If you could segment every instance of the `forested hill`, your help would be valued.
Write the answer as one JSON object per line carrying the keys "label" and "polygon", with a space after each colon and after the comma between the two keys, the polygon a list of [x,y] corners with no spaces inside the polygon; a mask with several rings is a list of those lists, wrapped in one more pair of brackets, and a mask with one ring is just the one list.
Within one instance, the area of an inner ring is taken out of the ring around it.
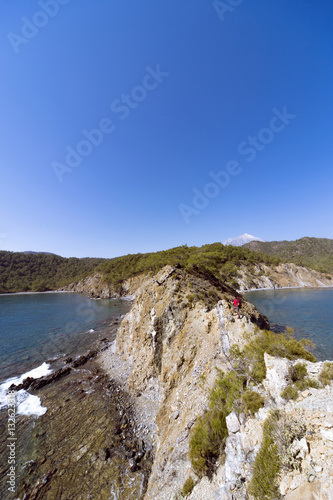
{"label": "forested hill", "polygon": [[286,261],[314,269],[321,272],[328,273],[333,273],[333,239],[305,237],[294,241],[279,241],[265,242],[253,241],[242,246],[248,249],[260,252],[286,260]]}
{"label": "forested hill", "polygon": [[89,275],[104,259],[90,258],[64,258],[55,254],[0,251],[0,293],[28,291],[42,291],[53,290]]}
{"label": "forested hill", "polygon": [[[128,255],[108,260],[98,266],[97,270],[101,271],[104,275],[104,281],[109,284],[117,284],[130,277],[149,272],[154,274],[167,264],[172,265],[179,265],[189,271],[197,269],[203,271],[207,271],[220,279],[227,280],[232,286],[232,278],[236,276],[240,264],[251,265],[258,263],[265,263],[269,265],[276,265],[280,262],[279,258],[269,256],[240,247],[225,246],[221,243],[214,243],[198,247],[185,245],[167,250],[153,253],[139,254]],[[236,287],[238,283],[234,283]]]}
{"label": "forested hill", "polygon": [[190,271],[196,269],[209,272],[231,283],[241,263],[250,266],[257,263],[265,263],[269,265],[275,265],[279,263],[279,258],[269,256],[240,247],[225,246],[220,242],[199,247],[190,247],[186,245],[159,252],[142,254],[132,254],[107,260],[103,259],[86,258],[82,259],[72,258],[67,259],[56,255],[15,253],[0,250],[0,293],[24,291],[39,291],[54,290],[83,278],[97,270],[104,275],[104,282],[117,284],[130,277],[149,272],[154,274],[167,264],[174,265],[178,264]]}

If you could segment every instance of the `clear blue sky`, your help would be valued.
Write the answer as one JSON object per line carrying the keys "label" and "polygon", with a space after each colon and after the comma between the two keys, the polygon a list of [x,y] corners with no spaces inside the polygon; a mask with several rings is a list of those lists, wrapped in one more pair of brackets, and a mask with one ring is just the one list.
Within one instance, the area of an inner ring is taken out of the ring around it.
{"label": "clear blue sky", "polygon": [[97,0],[29,0],[3,0],[0,5],[0,142],[1,190],[0,249],[17,251],[31,250],[52,252],[65,256],[91,256],[110,257],[131,253],[160,250],[183,244],[198,245],[224,240],[246,232],[267,240],[295,239],[305,236],[333,238],[332,220],[333,104],[333,6],[331,0],[249,0],[215,3],[208,0]]}

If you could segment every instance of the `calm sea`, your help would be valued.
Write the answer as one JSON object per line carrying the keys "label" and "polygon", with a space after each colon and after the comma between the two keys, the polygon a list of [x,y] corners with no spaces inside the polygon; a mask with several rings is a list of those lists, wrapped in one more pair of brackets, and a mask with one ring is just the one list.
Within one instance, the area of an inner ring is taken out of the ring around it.
{"label": "calm sea", "polygon": [[288,326],[294,328],[296,338],[308,338],[316,344],[316,348],[314,353],[318,360],[333,360],[333,288],[326,288],[324,289],[291,289],[267,290],[244,293],[244,297],[250,302],[254,304],[259,311],[267,317],[271,325],[275,325]]}
{"label": "calm sea", "polygon": [[115,316],[126,314],[130,308],[130,302],[122,300],[92,300],[79,294],[69,293],[40,293],[32,294],[0,295],[0,382],[9,377],[20,375],[39,366],[47,360],[63,354],[74,354],[85,351],[102,328]]}

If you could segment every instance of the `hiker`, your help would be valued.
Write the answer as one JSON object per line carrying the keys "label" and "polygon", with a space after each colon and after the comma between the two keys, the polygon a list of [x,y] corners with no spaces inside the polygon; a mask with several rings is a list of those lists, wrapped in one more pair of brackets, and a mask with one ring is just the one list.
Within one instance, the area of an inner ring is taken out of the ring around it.
{"label": "hiker", "polygon": [[235,299],[233,301],[233,309],[237,312],[238,316],[238,319],[240,319],[239,309],[240,307],[240,302],[239,297],[235,297]]}

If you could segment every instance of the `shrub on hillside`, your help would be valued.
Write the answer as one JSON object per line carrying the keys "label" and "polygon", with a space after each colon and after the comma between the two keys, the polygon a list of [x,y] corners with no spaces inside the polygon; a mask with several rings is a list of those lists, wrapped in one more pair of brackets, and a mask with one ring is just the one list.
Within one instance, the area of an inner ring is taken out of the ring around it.
{"label": "shrub on hillside", "polygon": [[192,491],[194,487],[195,483],[191,475],[190,477],[188,477],[184,483],[182,490],[182,492],[185,497],[192,492]]}
{"label": "shrub on hillside", "polygon": [[234,369],[237,373],[242,374],[254,383],[260,383],[266,376],[266,368],[264,360],[264,354],[265,352],[273,356],[284,357],[288,359],[293,359],[302,358],[313,362],[317,359],[306,349],[303,342],[297,340],[293,337],[293,333],[289,330],[288,332],[278,334],[271,331],[260,331],[255,338],[241,349],[237,346],[232,346],[230,350],[230,356]]}
{"label": "shrub on hillside", "polygon": [[278,486],[279,471],[283,468],[287,470],[294,470],[300,468],[300,460],[295,457],[291,446],[294,440],[300,439],[305,435],[306,427],[302,422],[287,414],[276,410],[271,413],[264,423],[261,447],[255,459],[253,470],[253,475],[248,488],[248,492],[257,500],[274,500],[281,497]]}
{"label": "shrub on hillside", "polygon": [[201,417],[197,421],[194,426],[191,434],[189,455],[193,469],[200,476],[209,475],[213,472],[215,464],[225,443],[228,433],[225,417],[225,413],[218,409],[213,410],[209,410]]}
{"label": "shrub on hillside", "polygon": [[[190,449],[189,454],[193,469],[199,475],[211,475],[214,470],[216,462],[223,452],[228,434],[226,423],[226,416],[233,411],[240,413],[253,415],[265,404],[261,395],[249,387],[255,383],[259,383],[266,377],[266,370],[263,353],[267,352],[272,355],[285,357],[292,359],[302,357],[306,359],[315,360],[314,356],[304,348],[303,343],[294,339],[291,330],[284,334],[278,334],[268,331],[261,331],[242,349],[237,346],[232,346],[229,353],[229,359],[234,369],[227,373],[220,371],[209,397],[209,409],[197,421],[192,430],[190,441]],[[295,381],[289,386],[285,393],[289,397],[296,397],[298,391],[306,387],[312,387],[316,385],[316,381],[310,380],[307,376],[306,366],[300,362],[290,369],[290,379]],[[274,474],[275,466],[271,465]],[[265,484],[266,479],[260,480]]]}
{"label": "shrub on hillside", "polygon": [[333,379],[333,363],[331,362],[325,362],[319,377],[320,382],[324,385],[328,385]]}
{"label": "shrub on hillside", "polygon": [[243,406],[244,412],[253,415],[262,407],[264,406],[264,399],[260,394],[255,391],[249,390],[248,390],[242,395],[241,400]]}
{"label": "shrub on hillside", "polygon": [[280,395],[287,400],[294,399],[298,396],[299,392],[303,391],[308,388],[312,387],[317,389],[319,385],[317,381],[308,377],[306,367],[304,363],[297,363],[290,367],[288,375],[290,382]]}

